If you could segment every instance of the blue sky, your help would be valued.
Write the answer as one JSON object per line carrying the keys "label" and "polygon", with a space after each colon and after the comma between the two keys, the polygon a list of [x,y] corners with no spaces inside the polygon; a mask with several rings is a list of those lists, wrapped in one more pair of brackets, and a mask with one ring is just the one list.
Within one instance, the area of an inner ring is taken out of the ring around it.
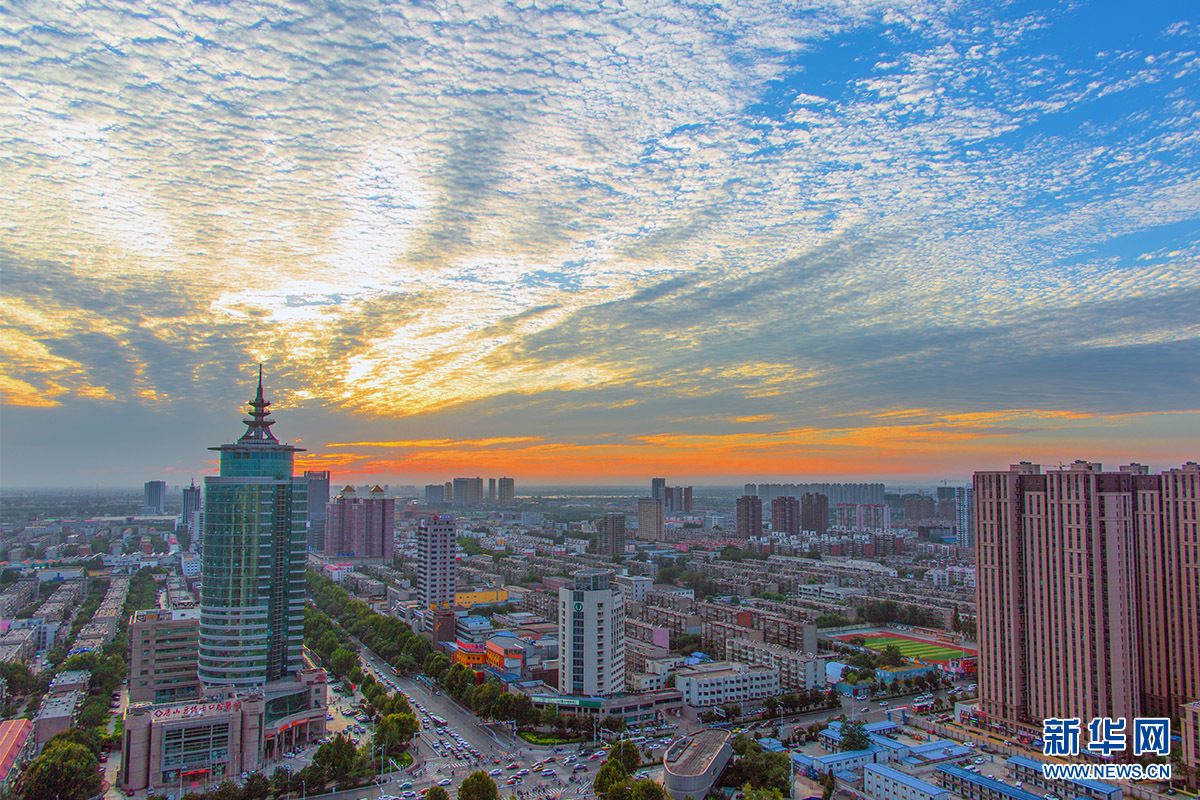
{"label": "blue sky", "polygon": [[627,481],[649,471],[697,481],[872,477],[937,481],[1027,458],[1053,463],[1078,457],[1169,466],[1196,455],[1200,212],[1200,43],[1193,4],[872,3],[524,3],[163,3],[19,3],[0,9],[0,329],[3,483],[124,483],[211,470],[204,446],[233,437],[255,362],[265,362],[282,434],[311,448],[310,465],[410,482],[501,471],[529,480]]}

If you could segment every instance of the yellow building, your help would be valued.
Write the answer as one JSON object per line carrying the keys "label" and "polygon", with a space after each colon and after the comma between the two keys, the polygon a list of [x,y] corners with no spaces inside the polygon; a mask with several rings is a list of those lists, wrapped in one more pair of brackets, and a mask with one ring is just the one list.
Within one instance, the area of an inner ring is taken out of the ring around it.
{"label": "yellow building", "polygon": [[509,601],[507,590],[489,588],[467,591],[456,591],[455,596],[455,601],[458,606],[472,607],[477,605],[492,604],[503,604]]}

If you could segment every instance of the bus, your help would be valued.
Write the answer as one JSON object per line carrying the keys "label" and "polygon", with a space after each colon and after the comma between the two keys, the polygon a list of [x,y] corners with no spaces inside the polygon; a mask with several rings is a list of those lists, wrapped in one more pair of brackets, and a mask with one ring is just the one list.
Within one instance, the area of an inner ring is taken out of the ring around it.
{"label": "bus", "polygon": [[448,726],[447,720],[439,716],[435,715],[430,715],[435,727],[440,728]]}

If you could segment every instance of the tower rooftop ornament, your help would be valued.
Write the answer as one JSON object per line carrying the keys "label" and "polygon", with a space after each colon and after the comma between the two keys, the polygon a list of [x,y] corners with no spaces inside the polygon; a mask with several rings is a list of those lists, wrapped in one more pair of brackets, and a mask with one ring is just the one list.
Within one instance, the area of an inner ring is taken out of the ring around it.
{"label": "tower rooftop ornament", "polygon": [[256,397],[249,402],[251,419],[242,420],[247,427],[246,432],[239,438],[238,443],[261,442],[278,443],[270,429],[274,422],[269,416],[270,402],[264,399],[262,377],[262,365],[259,363],[259,378]]}

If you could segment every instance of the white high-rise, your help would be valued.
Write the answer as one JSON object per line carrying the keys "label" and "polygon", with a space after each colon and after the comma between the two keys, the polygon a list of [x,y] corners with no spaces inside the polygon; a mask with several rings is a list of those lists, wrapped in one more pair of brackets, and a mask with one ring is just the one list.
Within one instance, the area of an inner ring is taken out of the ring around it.
{"label": "white high-rise", "polygon": [[435,515],[420,521],[417,533],[418,564],[417,579],[417,590],[424,610],[453,607],[455,599],[455,571],[456,533],[455,518],[451,515]]}
{"label": "white high-rise", "polygon": [[604,570],[581,570],[573,573],[574,585],[559,588],[560,611],[558,627],[560,651],[559,688],[562,693],[594,697],[611,695],[625,690],[625,607],[623,594],[614,581],[613,572]]}

